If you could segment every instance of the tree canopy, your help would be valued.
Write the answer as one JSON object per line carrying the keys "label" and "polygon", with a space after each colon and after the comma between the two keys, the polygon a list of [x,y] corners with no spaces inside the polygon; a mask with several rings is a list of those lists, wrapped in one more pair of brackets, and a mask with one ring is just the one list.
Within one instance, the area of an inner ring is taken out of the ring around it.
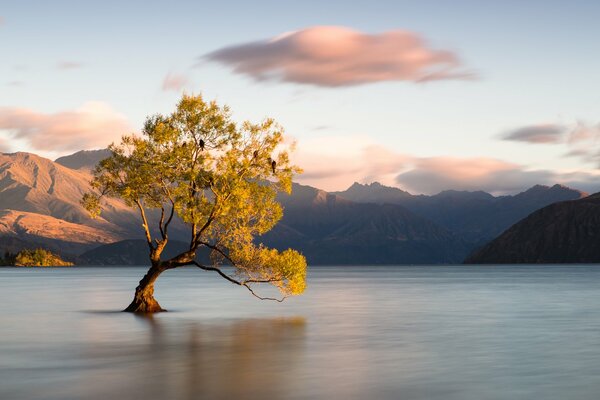
{"label": "tree canopy", "polygon": [[[229,108],[213,101],[207,102],[200,96],[184,95],[173,113],[166,115],[157,114],[147,119],[140,135],[123,135],[121,142],[110,146],[111,156],[100,162],[94,173],[92,184],[96,191],[83,196],[82,203],[94,216],[100,216],[103,196],[122,198],[128,206],[138,208],[152,266],[159,273],[168,269],[189,265],[216,272],[231,282],[244,286],[257,296],[251,286],[257,283],[269,283],[277,287],[284,297],[301,293],[305,290],[306,260],[299,252],[291,249],[280,251],[257,244],[255,238],[269,231],[282,218],[283,210],[277,199],[277,192],[291,193],[293,175],[302,171],[291,163],[282,128],[271,118],[258,123],[245,122],[237,124],[232,120]],[[176,217],[189,227],[189,250],[167,260],[161,259],[161,255],[169,240],[169,228]],[[210,250],[211,264],[204,265],[195,260],[197,251],[204,247]],[[157,226],[151,226],[149,215],[152,209],[159,214]],[[231,265],[235,271],[228,274],[221,268],[224,264]]]}

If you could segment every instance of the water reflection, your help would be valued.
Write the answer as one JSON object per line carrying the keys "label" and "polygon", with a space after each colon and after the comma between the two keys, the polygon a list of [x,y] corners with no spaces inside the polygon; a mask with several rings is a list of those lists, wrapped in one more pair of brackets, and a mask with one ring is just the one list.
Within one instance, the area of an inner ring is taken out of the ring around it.
{"label": "water reflection", "polygon": [[99,370],[90,369],[82,381],[81,392],[103,381],[110,384],[110,392],[120,399],[197,399],[201,398],[220,399],[243,398],[248,399],[285,398],[287,374],[294,370],[294,365],[303,355],[306,322],[303,318],[250,319],[214,324],[189,323],[182,326],[170,326],[157,317],[137,317],[147,328],[147,340],[138,345],[121,347],[112,344],[89,350],[87,357],[100,359],[106,367]]}
{"label": "water reflection", "polygon": [[[40,354],[35,350],[19,349],[20,360],[12,360],[29,367],[11,371],[18,375],[19,385],[12,387],[8,379],[0,390],[0,397],[8,399],[31,399],[35,398],[54,399],[229,399],[236,398],[253,399],[286,398],[288,375],[303,356],[306,322],[303,317],[236,320],[208,324],[183,322],[179,320],[163,320],[159,317],[136,317],[126,315],[138,326],[133,337],[97,342],[70,344],[68,348],[55,348],[52,354]],[[49,365],[44,356],[50,356],[55,365]],[[25,385],[24,376],[29,384]]]}

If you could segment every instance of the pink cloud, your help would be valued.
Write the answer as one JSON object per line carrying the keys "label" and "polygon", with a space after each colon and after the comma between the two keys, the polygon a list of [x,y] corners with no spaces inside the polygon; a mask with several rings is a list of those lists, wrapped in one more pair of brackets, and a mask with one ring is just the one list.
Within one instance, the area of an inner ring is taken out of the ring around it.
{"label": "pink cloud", "polygon": [[457,55],[450,51],[430,49],[424,39],[415,33],[401,30],[390,31],[379,34],[368,34],[337,26],[316,26],[288,33],[266,40],[251,42],[223,48],[207,54],[202,58],[232,66],[235,72],[248,75],[257,80],[272,80],[329,87],[350,86],[383,81],[404,81],[421,82],[448,79],[465,79],[474,78],[473,74],[465,71]]}
{"label": "pink cloud", "polygon": [[444,190],[466,190],[471,191],[482,190],[497,194],[517,192],[538,184],[545,184],[553,181],[555,174],[545,170],[528,170],[524,166],[492,158],[426,157],[428,158],[416,158],[409,169],[398,174],[395,181],[408,191],[419,193],[434,194]]}
{"label": "pink cloud", "polygon": [[23,108],[0,107],[0,130],[5,130],[11,133],[15,139],[21,139],[27,141],[34,150],[49,151],[67,151],[106,147],[112,140],[118,140],[122,135],[130,132],[131,128],[125,117],[115,111],[106,104],[98,102],[90,102],[84,104],[80,109],[47,114]]}
{"label": "pink cloud", "polygon": [[175,91],[177,92],[184,88],[189,82],[189,80],[187,76],[179,74],[168,73],[165,77],[162,84],[162,91]]}
{"label": "pink cloud", "polygon": [[497,195],[520,192],[538,184],[551,185],[558,183],[592,192],[597,191],[599,186],[600,174],[587,172],[567,173],[542,169],[532,169],[526,166],[489,157],[467,158],[439,156],[425,157],[398,153],[375,143],[367,137],[357,136],[325,136],[297,142],[297,150],[293,155],[293,161],[306,171],[297,178],[298,182],[318,187],[329,191],[344,190],[355,182],[366,183],[378,182],[390,186],[395,186],[415,194],[435,194],[448,189],[474,191],[483,190]]}
{"label": "pink cloud", "polygon": [[293,161],[304,169],[304,173],[297,178],[298,182],[315,186],[327,190],[342,190],[357,181],[367,183],[375,180],[388,184],[395,184],[394,178],[405,164],[407,160],[406,156],[394,153],[375,143],[367,137],[355,135],[356,136],[322,136],[298,142],[296,150],[292,155]]}

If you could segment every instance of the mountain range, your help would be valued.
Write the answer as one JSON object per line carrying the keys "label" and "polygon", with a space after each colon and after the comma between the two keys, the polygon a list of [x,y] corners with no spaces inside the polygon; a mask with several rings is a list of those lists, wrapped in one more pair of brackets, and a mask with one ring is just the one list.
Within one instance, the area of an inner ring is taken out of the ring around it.
{"label": "mountain range", "polygon": [[[445,191],[432,196],[416,195],[377,183],[366,185],[355,183],[345,191],[330,193],[308,186],[294,184],[292,195],[280,195],[284,209],[284,217],[276,227],[258,240],[268,245],[283,249],[292,247],[304,252],[310,264],[423,264],[460,263],[475,249],[481,247],[528,214],[555,202],[585,198],[588,194],[562,186],[536,186],[518,195],[497,197],[485,192]],[[80,151],[53,161],[28,153],[0,154],[0,251],[22,248],[28,244],[45,247],[71,259],[75,258],[89,264],[124,264],[139,263],[147,253],[136,212],[119,200],[109,199],[100,219],[92,220],[79,203],[82,196],[90,187],[91,171],[98,162],[109,154],[107,150]],[[174,249],[180,240],[187,240],[185,226],[176,222],[171,232]],[[126,253],[122,257],[116,256],[120,251]]]}

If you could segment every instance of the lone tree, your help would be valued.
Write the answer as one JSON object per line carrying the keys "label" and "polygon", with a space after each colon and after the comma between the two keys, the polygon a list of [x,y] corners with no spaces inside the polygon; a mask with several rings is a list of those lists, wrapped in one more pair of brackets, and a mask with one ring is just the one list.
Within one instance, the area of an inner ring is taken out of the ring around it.
{"label": "lone tree", "polygon": [[[306,260],[299,252],[289,249],[282,252],[255,244],[254,237],[270,230],[282,216],[282,206],[275,200],[279,190],[290,194],[293,175],[302,171],[290,164],[287,150],[283,146],[282,128],[269,118],[258,124],[247,122],[238,125],[231,120],[228,106],[219,106],[215,101],[207,102],[200,96],[184,95],[171,115],[153,115],[145,121],[141,136],[123,136],[121,143],[110,145],[111,156],[101,161],[95,170],[91,184],[96,191],[83,195],[82,203],[95,218],[101,214],[101,196],[109,196],[123,199],[126,204],[138,210],[149,252],[150,268],[137,286],[133,301],[124,311],[146,313],[164,311],[154,297],[154,283],[161,273],[167,270],[190,265],[209,271],[213,271],[232,283],[246,288],[257,298],[281,301],[289,295],[301,294],[305,290]],[[169,228],[176,217],[189,227],[189,247],[183,252],[169,259],[160,258],[169,240]],[[283,298],[260,297],[253,289],[253,284],[268,283],[278,288]],[[206,266],[196,260],[197,252],[203,248],[209,249],[211,262]],[[157,215],[155,224],[151,222],[150,213]],[[233,267],[223,269],[223,264]]]}

